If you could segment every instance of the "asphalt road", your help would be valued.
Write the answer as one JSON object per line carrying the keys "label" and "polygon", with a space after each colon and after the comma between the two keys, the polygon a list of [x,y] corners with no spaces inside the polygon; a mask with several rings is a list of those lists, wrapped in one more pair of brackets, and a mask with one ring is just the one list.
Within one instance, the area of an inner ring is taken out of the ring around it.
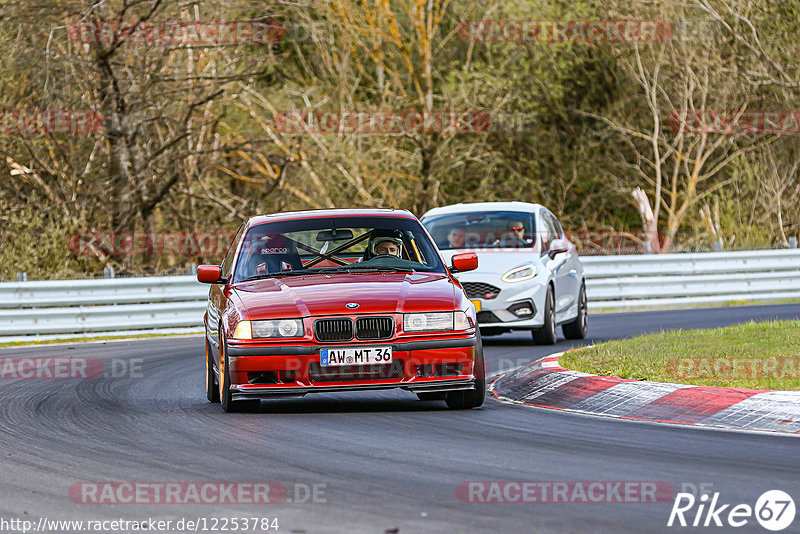
{"label": "asphalt road", "polygon": [[[0,350],[0,358],[27,356],[85,356],[103,359],[106,371],[130,375],[82,380],[0,380],[0,522],[14,518],[64,520],[277,517],[281,532],[397,532],[401,533],[456,532],[668,532],[666,525],[673,500],[653,504],[559,503],[468,503],[458,499],[455,488],[465,481],[665,481],[677,492],[684,485],[707,485],[720,493],[719,503],[753,503],[767,489],[781,489],[792,495],[800,507],[800,439],[792,436],[741,433],[599,418],[501,403],[490,399],[480,410],[448,411],[442,402],[422,402],[406,391],[310,396],[302,400],[265,402],[257,414],[226,414],[204,399],[202,338],[192,337]],[[77,504],[69,496],[70,487],[82,481],[151,482],[198,481],[281,482],[293,502],[264,505]],[[800,317],[800,304],[589,316],[591,342],[665,329],[714,327],[750,320]],[[562,340],[554,347],[534,347],[522,333],[484,339],[491,371],[519,365],[572,345]],[[753,519],[737,532],[766,532]],[[303,498],[317,484],[317,499]],[[800,519],[784,532],[799,531]]]}

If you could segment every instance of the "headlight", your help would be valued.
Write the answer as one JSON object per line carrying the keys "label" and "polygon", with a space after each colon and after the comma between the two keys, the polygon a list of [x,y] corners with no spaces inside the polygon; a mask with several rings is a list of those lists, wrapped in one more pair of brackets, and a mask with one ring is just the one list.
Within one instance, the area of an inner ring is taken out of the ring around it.
{"label": "headlight", "polygon": [[417,313],[404,315],[404,330],[408,332],[425,331],[443,331],[466,330],[471,328],[469,321],[465,312],[461,311],[453,312]]}
{"label": "headlight", "polygon": [[251,322],[247,320],[239,322],[236,327],[232,338],[239,339],[252,339],[252,335]]}
{"label": "headlight", "polygon": [[270,338],[284,338],[303,337],[304,333],[303,324],[301,319],[277,319],[273,320],[262,320],[252,321],[252,328],[253,338],[257,339]]}
{"label": "headlight", "polygon": [[437,312],[435,313],[417,313],[404,315],[404,331],[452,331],[454,328],[454,316],[453,312]]}
{"label": "headlight", "polygon": [[509,270],[501,276],[502,281],[511,283],[529,280],[535,277],[536,273],[536,267],[533,265],[526,265]]}
{"label": "headlight", "polygon": [[454,315],[454,330],[467,330],[473,327],[470,322],[466,313],[462,311],[457,311]]}

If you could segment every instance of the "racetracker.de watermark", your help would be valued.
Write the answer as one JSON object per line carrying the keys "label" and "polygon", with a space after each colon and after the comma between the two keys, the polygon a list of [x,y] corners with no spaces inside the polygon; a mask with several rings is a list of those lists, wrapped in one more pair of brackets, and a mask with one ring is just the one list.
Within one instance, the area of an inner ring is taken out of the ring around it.
{"label": "racetracker.de watermark", "polygon": [[117,21],[96,20],[76,22],[69,26],[67,32],[70,40],[85,44],[94,43],[109,44],[123,41],[142,44],[212,46],[217,45],[252,44],[270,44],[279,42],[285,38],[287,33],[286,27],[281,22],[266,22],[251,20],[227,21],[212,20],[202,21]]}
{"label": "racetracker.de watermark", "polygon": [[557,503],[572,504],[611,503],[631,503],[642,504],[670,502],[674,494],[672,485],[664,481],[464,481],[457,486],[456,493],[459,500],[466,503],[483,503],[552,504]]}
{"label": "racetracker.de watermark", "polygon": [[697,134],[762,134],[793,135],[800,134],[800,110],[745,111],[729,110],[702,110],[700,111],[676,111],[670,114],[667,121],[669,127],[674,133]]}
{"label": "racetracker.de watermark", "polygon": [[67,247],[72,254],[79,255],[90,255],[94,256],[99,254],[112,255],[212,255],[221,256],[225,254],[235,234],[234,232],[175,232],[157,233],[135,232],[85,232],[71,234],[67,241]]}
{"label": "racetracker.de watermark", "polygon": [[0,358],[0,379],[37,379],[41,380],[60,379],[95,379],[103,377],[122,378],[143,378],[143,359],[125,359],[115,358],[105,361],[92,357],[49,357],[39,356],[37,357],[16,357]]}
{"label": "racetracker.de watermark", "polygon": [[[658,232],[590,231],[580,230],[576,231],[564,230],[563,237],[573,244],[580,255],[644,254],[658,252],[660,245],[665,239],[665,234]],[[548,231],[525,232],[521,238],[509,231],[481,231],[465,230],[466,227],[453,226],[448,233],[453,233],[446,248],[477,252],[482,254],[515,252],[552,241],[553,235]]]}
{"label": "racetracker.de watermark", "polygon": [[570,240],[576,247],[579,253],[583,255],[594,254],[598,255],[605,254],[632,254],[653,253],[658,251],[660,244],[666,240],[666,234],[658,232],[591,231],[585,230],[571,231],[564,230],[565,239]]}
{"label": "racetracker.de watermark", "polygon": [[264,505],[288,502],[297,503],[325,503],[327,485],[323,483],[304,484],[298,483],[287,485],[276,481],[253,482],[201,481],[175,482],[149,481],[117,481],[95,482],[84,481],[73,484],[69,489],[69,497],[75,504],[100,505],[158,505],[205,504],[209,505],[230,504]]}
{"label": "racetracker.de watermark", "polygon": [[103,129],[103,118],[101,114],[95,111],[77,110],[8,110],[0,112],[0,135],[30,136],[48,134],[64,134],[73,135],[94,133]]}
{"label": "racetracker.de watermark", "polygon": [[199,517],[183,517],[174,519],[140,518],[132,520],[120,517],[113,519],[56,519],[41,516],[37,522],[30,519],[0,517],[0,532],[9,531],[26,533],[31,532],[99,532],[103,533],[118,532],[126,533],[131,532],[226,532],[230,531],[245,532],[260,532],[279,531],[280,525],[278,518],[273,516],[249,516],[243,517],[232,516],[228,517]]}
{"label": "racetracker.de watermark", "polygon": [[669,41],[673,34],[673,26],[669,21],[663,20],[517,20],[509,19],[497,20],[486,19],[482,20],[462,20],[456,30],[460,39],[466,42],[491,43],[552,43],[563,42],[586,43],[652,43]]}
{"label": "racetracker.de watermark", "polygon": [[706,378],[723,379],[758,379],[762,378],[775,379],[800,379],[800,357],[778,357],[756,358],[722,357],[697,357],[695,358],[672,358],[668,360],[666,367],[668,375],[676,379],[702,379]]}
{"label": "racetracker.de watermark", "polygon": [[423,134],[444,133],[456,134],[467,133],[488,133],[491,129],[492,122],[490,113],[481,111],[412,111],[402,110],[354,111],[287,111],[278,113],[273,117],[272,126],[276,131],[288,134],[339,134],[384,135]]}

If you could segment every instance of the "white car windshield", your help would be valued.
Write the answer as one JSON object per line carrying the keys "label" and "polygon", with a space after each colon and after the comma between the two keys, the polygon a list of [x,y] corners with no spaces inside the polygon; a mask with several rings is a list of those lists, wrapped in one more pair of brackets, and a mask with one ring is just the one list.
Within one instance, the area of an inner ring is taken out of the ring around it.
{"label": "white car windshield", "polygon": [[533,214],[523,212],[498,211],[494,212],[474,212],[449,214],[423,218],[423,223],[441,250],[456,249],[519,248],[531,248],[534,243],[533,237],[535,233]]}

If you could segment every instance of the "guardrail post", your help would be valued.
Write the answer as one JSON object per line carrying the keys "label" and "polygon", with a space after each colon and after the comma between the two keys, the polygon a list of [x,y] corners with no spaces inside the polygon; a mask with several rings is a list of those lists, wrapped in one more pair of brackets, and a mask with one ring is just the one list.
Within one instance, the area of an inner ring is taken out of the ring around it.
{"label": "guardrail post", "polygon": [[25,272],[17,272],[16,275],[16,280],[19,282],[26,282],[27,280],[27,273]]}
{"label": "guardrail post", "polygon": [[796,236],[792,236],[788,238],[789,246],[789,248],[794,249],[798,248],[798,241]]}
{"label": "guardrail post", "polygon": [[197,273],[197,264],[193,263],[186,263],[185,266],[187,275],[196,275]]}
{"label": "guardrail post", "polygon": [[111,279],[115,278],[115,272],[113,268],[114,267],[108,267],[104,268],[104,278]]}

